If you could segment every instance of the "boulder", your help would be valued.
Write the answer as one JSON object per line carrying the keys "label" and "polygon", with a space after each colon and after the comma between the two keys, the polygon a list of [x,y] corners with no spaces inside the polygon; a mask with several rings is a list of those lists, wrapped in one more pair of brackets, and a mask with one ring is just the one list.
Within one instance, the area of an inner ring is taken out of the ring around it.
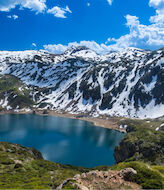
{"label": "boulder", "polygon": [[137,174],[137,171],[132,168],[126,168],[122,170],[121,170],[118,175],[123,178],[123,179],[127,181],[131,181],[131,177],[136,174]]}

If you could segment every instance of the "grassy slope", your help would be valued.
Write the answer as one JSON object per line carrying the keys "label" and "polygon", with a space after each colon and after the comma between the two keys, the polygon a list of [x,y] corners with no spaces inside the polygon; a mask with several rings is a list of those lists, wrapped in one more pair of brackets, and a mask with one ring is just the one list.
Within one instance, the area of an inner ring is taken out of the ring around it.
{"label": "grassy slope", "polygon": [[[1,142],[0,145],[0,189],[10,189],[8,188],[17,189],[51,189],[52,187],[56,187],[62,183],[65,179],[72,177],[76,174],[89,171],[89,170],[84,168],[78,167],[67,166],[59,164],[44,160],[41,158],[33,155],[29,149],[27,148],[22,149],[20,145],[11,144],[6,142]],[[32,150],[35,151],[37,150]]]}
{"label": "grassy slope", "polygon": [[134,162],[123,162],[116,165],[111,168],[115,170],[120,170],[129,167],[134,168],[137,172],[137,174],[133,176],[132,176],[131,180],[142,186],[143,189],[164,189],[164,165],[159,166],[151,165],[142,162],[136,161],[132,161]]}
{"label": "grassy slope", "polygon": [[[16,77],[9,75],[4,75],[0,76],[0,99],[4,99],[6,93],[7,94],[9,95],[9,100],[8,98],[9,103],[13,109],[17,107],[17,105],[21,108],[31,107],[34,103],[30,98],[30,94],[29,96],[30,91],[26,89],[21,81]],[[22,90],[20,90],[20,87],[22,87]],[[1,109],[2,111],[2,108]]]}

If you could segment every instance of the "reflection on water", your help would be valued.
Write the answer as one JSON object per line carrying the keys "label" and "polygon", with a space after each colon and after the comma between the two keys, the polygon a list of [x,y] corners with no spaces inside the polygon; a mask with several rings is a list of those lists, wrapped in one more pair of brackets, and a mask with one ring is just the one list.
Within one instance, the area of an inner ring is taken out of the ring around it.
{"label": "reflection on water", "polygon": [[93,127],[92,123],[89,122],[65,118],[51,116],[30,115],[0,115],[0,141],[6,141],[14,143],[18,143],[29,147],[33,147],[41,151],[45,159],[46,159],[64,164],[69,164],[79,166],[92,167],[100,165],[110,165],[114,164],[114,160],[113,153],[114,147],[120,142],[124,135],[125,134],[112,130],[110,130],[99,127]]}

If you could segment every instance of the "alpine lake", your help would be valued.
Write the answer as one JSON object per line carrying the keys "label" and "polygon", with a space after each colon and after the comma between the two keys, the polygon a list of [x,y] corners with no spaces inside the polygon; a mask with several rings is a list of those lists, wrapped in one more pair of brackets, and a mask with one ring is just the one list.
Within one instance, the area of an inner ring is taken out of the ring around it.
{"label": "alpine lake", "polygon": [[7,141],[7,142],[20,144],[27,147],[31,147],[35,148],[40,151],[45,159],[48,160],[63,164],[67,164],[75,166],[92,167],[103,165],[111,165],[115,164],[114,153],[114,149],[120,142],[123,138],[125,134],[117,131],[95,126],[92,123],[85,121],[67,118],[58,117],[54,116],[49,116],[30,114],[7,114],[5,115],[0,115],[0,141]]}

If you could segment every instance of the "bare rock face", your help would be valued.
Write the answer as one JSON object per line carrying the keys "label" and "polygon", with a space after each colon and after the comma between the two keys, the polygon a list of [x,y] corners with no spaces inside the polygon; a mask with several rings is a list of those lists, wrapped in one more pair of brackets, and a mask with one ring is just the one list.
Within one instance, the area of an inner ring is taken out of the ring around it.
{"label": "bare rock face", "polygon": [[122,177],[124,180],[129,181],[130,181],[132,176],[136,174],[137,174],[136,170],[135,170],[132,168],[126,168],[122,170],[121,170],[119,174],[121,178]]}
{"label": "bare rock face", "polygon": [[125,161],[126,159],[131,157],[137,152],[138,148],[134,143],[128,143],[123,140],[122,140],[117,148],[116,146],[115,149],[114,156],[117,163],[119,163]]}
{"label": "bare rock face", "polygon": [[144,124],[140,123],[136,124],[132,122],[131,126],[128,126],[126,132],[127,130],[127,135],[122,140],[119,145],[120,146],[115,147],[114,154],[115,159],[117,163],[118,163],[130,160],[133,161],[141,161],[148,162],[154,164],[160,165],[163,164],[164,160],[164,134],[162,130],[164,126],[163,124],[156,128],[152,128],[151,125],[144,126]]}
{"label": "bare rock face", "polygon": [[70,188],[84,190],[92,190],[97,189],[95,190],[112,189],[140,189],[140,186],[132,182],[131,181],[131,177],[137,173],[134,169],[130,168],[126,168],[120,171],[115,171],[111,170],[105,171],[99,171],[97,170],[91,171],[87,173],[82,173],[81,175],[77,174],[74,178],[65,180],[57,189],[60,190],[64,188]]}

